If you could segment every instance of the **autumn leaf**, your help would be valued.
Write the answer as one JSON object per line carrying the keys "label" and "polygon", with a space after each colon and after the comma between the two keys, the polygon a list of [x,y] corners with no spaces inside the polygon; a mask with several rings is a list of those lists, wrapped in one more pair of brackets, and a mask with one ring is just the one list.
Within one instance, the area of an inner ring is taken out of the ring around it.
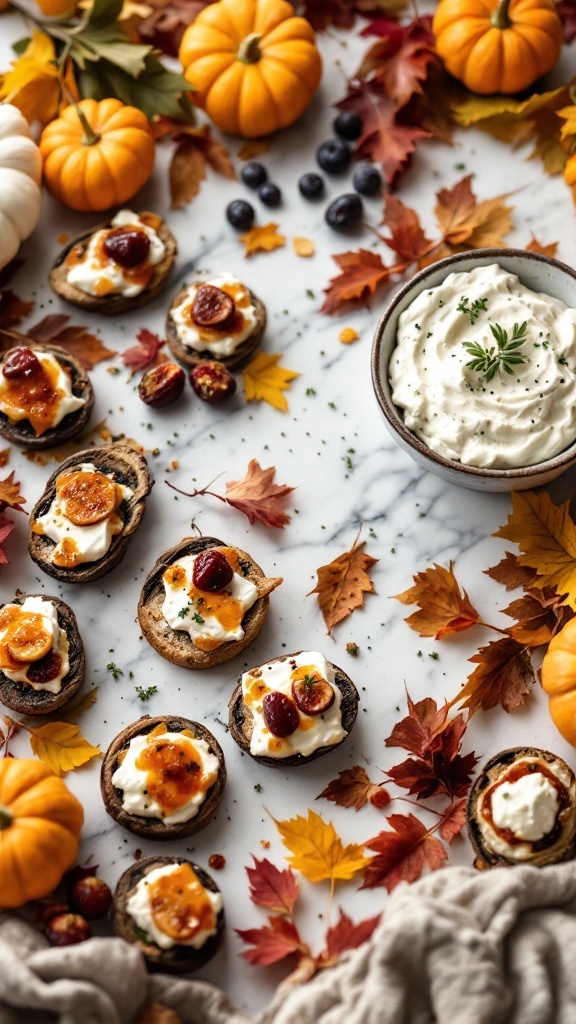
{"label": "autumn leaf", "polygon": [[449,844],[460,832],[467,822],[467,800],[463,798],[456,800],[445,809],[439,824],[439,833],[442,839]]}
{"label": "autumn leaf", "polygon": [[438,707],[434,699],[427,697],[415,704],[407,693],[408,715],[393,727],[391,734],[385,741],[386,747],[400,747],[422,757],[430,750],[433,742],[445,727],[448,720],[449,704]]}
{"label": "autumn leaf", "polygon": [[380,807],[386,806],[392,798],[382,784],[372,783],[363,767],[356,765],[351,768],[341,771],[336,779],[332,780],[316,799],[324,798],[344,807],[354,807],[357,811],[369,802],[375,806]]}
{"label": "autumn leaf", "polygon": [[545,245],[539,242],[532,233],[531,241],[525,246],[526,251],[534,252],[551,258],[555,258],[557,253],[559,243],[556,242]]}
{"label": "autumn leaf", "polygon": [[14,470],[4,480],[0,480],[0,514],[8,507],[15,511],[26,512],[21,506],[26,503],[26,499],[20,494],[20,483],[14,480]]}
{"label": "autumn leaf", "polygon": [[356,924],[340,908],[338,921],[327,930],[325,940],[327,944],[318,961],[324,966],[328,966],[328,962],[335,963],[342,954],[348,950],[356,949],[370,938],[381,920],[381,914],[366,919]]}
{"label": "autumn leaf", "polygon": [[9,447],[4,449],[0,449],[0,468],[2,468],[7,464],[10,454],[11,450]]}
{"label": "autumn leaf", "polygon": [[138,344],[129,348],[122,354],[121,358],[124,365],[132,370],[132,373],[144,369],[153,363],[157,356],[165,341],[145,328],[138,331],[137,338]]}
{"label": "autumn leaf", "polygon": [[283,510],[282,505],[295,488],[274,483],[275,468],[262,469],[257,460],[251,459],[245,476],[242,480],[226,482],[226,502],[247,516],[251,524],[257,521],[268,527],[283,528],[292,518]]}
{"label": "autumn leaf", "polygon": [[288,404],[283,392],[289,390],[292,380],[298,377],[299,373],[278,365],[283,354],[275,354],[258,352],[243,370],[243,383],[245,391],[246,403],[253,400],[264,401],[280,411],[288,411]]}
{"label": "autumn leaf", "polygon": [[[31,39],[23,53],[14,60],[10,69],[1,76],[0,83],[0,101],[10,103],[19,108],[30,124],[37,120],[44,124],[56,118],[62,97],[62,90],[54,43],[50,36],[33,27]],[[80,99],[76,86],[71,62],[67,61],[64,74],[64,83],[70,102]]]}
{"label": "autumn leaf", "polygon": [[447,858],[447,853],[441,842],[433,836],[412,813],[406,815],[392,814],[386,819],[393,831],[382,831],[375,837],[366,842],[366,847],[376,852],[377,856],[370,858],[366,866],[364,883],[362,889],[384,886],[390,893],[400,881],[412,882],[418,879],[426,866],[432,871],[442,868]]}
{"label": "autumn leaf", "polygon": [[513,225],[509,215],[512,208],[504,204],[505,195],[478,203],[471,187],[472,175],[467,175],[450,189],[443,188],[437,194],[437,203],[435,209],[437,221],[442,231],[445,243],[456,247],[466,243],[465,248],[500,247],[505,245],[504,236],[512,229]]}
{"label": "autumn leaf", "polygon": [[16,325],[23,319],[30,314],[34,306],[34,301],[24,301],[10,289],[0,292],[0,329],[5,329]]}
{"label": "autumn leaf", "polygon": [[342,272],[330,280],[329,286],[325,291],[326,297],[320,311],[330,314],[338,311],[344,303],[353,302],[358,305],[366,305],[380,284],[390,278],[394,270],[383,263],[380,255],[369,250],[360,249],[356,252],[349,252],[332,256]]}
{"label": "autumn leaf", "polygon": [[250,897],[253,903],[262,906],[281,915],[291,916],[298,894],[298,882],[291,869],[280,870],[267,859],[259,860],[254,857],[254,867],[246,867],[250,885]]}
{"label": "autumn leaf", "polygon": [[249,929],[234,929],[244,942],[253,947],[242,952],[242,956],[250,963],[260,965],[269,965],[277,962],[292,954],[310,955],[310,949],[302,942],[295,924],[283,917],[268,917],[268,924],[259,928]]}
{"label": "autumn leaf", "polygon": [[540,493],[525,491],[511,493],[513,512],[508,517],[507,524],[493,534],[518,544],[522,553],[519,557],[520,564],[536,570],[537,575],[531,586],[541,589],[547,586],[555,588],[558,594],[566,595],[565,602],[576,611],[576,525],[570,515],[570,500],[557,506],[552,501],[548,493],[544,491]]}
{"label": "autumn leaf", "polygon": [[534,669],[526,647],[510,637],[504,637],[483,647],[469,660],[478,666],[469,677],[467,682],[453,701],[468,709],[470,717],[480,709],[486,711],[500,704],[506,712],[510,712],[524,703],[535,681]]}
{"label": "autumn leaf", "polygon": [[556,0],[556,9],[563,23],[564,33],[564,43],[570,43],[576,36],[576,0]]}
{"label": "autumn leaf", "polygon": [[[147,0],[147,4],[143,5],[144,15],[136,20],[137,35],[139,39],[166,54],[173,57],[177,57],[184,32],[188,25],[194,21],[198,13],[215,0]],[[127,5],[125,0],[123,11]]]}
{"label": "autumn leaf", "polygon": [[503,613],[517,620],[507,631],[514,639],[530,648],[535,648],[547,644],[574,615],[574,611],[563,603],[563,597],[558,595],[553,588],[544,588],[544,590],[535,590],[512,602],[507,608],[503,609]]}
{"label": "autumn leaf", "polygon": [[327,825],[321,817],[309,808],[307,818],[298,815],[294,818],[281,821],[274,820],[284,844],[292,855],[286,859],[291,865],[313,883],[329,880],[333,883],[337,880],[350,880],[367,864],[362,845],[356,844],[343,845],[331,821]]}
{"label": "autumn leaf", "polygon": [[416,795],[417,799],[428,799],[443,793],[451,798],[465,796],[471,784],[471,774],[478,760],[473,753],[462,756],[460,750],[467,723],[461,713],[448,721],[449,704],[439,708],[431,697],[414,704],[408,695],[408,716],[394,726],[391,734],[385,741],[386,747],[401,747],[417,755],[390,769],[386,774],[399,786],[407,789],[410,795]]}
{"label": "autumn leaf", "polygon": [[331,26],[342,29],[349,29],[353,27],[355,19],[353,0],[303,0],[302,13],[317,32],[322,32]]}
{"label": "autumn leaf", "polygon": [[354,78],[364,79],[377,77],[382,84],[386,95],[391,98],[398,108],[403,107],[415,93],[421,93],[428,74],[428,65],[436,58],[433,50],[434,38],[425,19],[417,19],[406,25],[400,25],[397,21],[382,18],[372,22],[361,31],[361,36],[376,35],[380,37],[364,56]]}
{"label": "autumn leaf", "polygon": [[260,139],[250,139],[245,141],[238,150],[236,156],[243,161],[252,160],[256,157],[269,151],[271,144],[271,140],[266,138]]}
{"label": "autumn leaf", "polygon": [[521,586],[526,589],[531,588],[536,576],[536,571],[526,566],[522,566],[519,561],[519,556],[510,552],[505,552],[504,558],[495,566],[484,571],[486,575],[505,586],[506,590],[509,591]]}
{"label": "autumn leaf", "polygon": [[327,565],[319,567],[317,571],[317,586],[306,595],[318,594],[318,601],[329,635],[337,624],[347,617],[356,609],[364,605],[364,593],[375,593],[373,584],[368,574],[369,570],[378,560],[364,552],[365,541],[358,545],[355,541],[351,549],[339,556]]}
{"label": "autumn leaf", "polygon": [[269,252],[285,245],[286,238],[277,232],[278,224],[272,222],[260,227],[255,227],[239,237],[245,247],[245,256],[249,257],[254,254],[260,252]]}
{"label": "autumn leaf", "polygon": [[315,246],[313,241],[304,237],[297,236],[292,239],[295,254],[304,258],[308,258],[314,255],[315,251]]}
{"label": "autumn leaf", "polygon": [[92,746],[80,733],[79,727],[65,722],[53,722],[39,727],[31,727],[22,725],[30,735],[30,742],[33,753],[53,770],[56,775],[61,776],[74,769],[86,763],[93,758],[101,754],[99,747]]}
{"label": "autumn leaf", "polygon": [[419,218],[415,211],[405,206],[400,200],[388,193],[385,198],[385,209],[383,224],[390,230],[390,235],[383,239],[390,249],[395,251],[402,260],[408,263],[415,262],[428,252],[433,244],[426,236],[421,226]]}
{"label": "autumn leaf", "polygon": [[360,335],[358,333],[354,328],[350,327],[345,327],[339,332],[338,337],[339,342],[347,345],[359,340]]}
{"label": "autumn leaf", "polygon": [[0,514],[0,564],[8,564],[9,560],[6,555],[3,549],[3,544],[14,528],[14,522],[6,518]]}
{"label": "autumn leaf", "polygon": [[116,354],[114,350],[108,348],[84,326],[69,325],[70,316],[62,314],[53,314],[47,316],[27,331],[27,337],[41,344],[56,344],[66,349],[80,361],[88,370],[103,360],[107,359]]}
{"label": "autumn leaf", "polygon": [[236,178],[228,151],[212,134],[211,128],[206,124],[199,127],[185,126],[178,122],[178,129],[173,136],[177,144],[170,164],[169,173],[171,204],[172,208],[180,208],[190,201],[199,192],[202,181],[206,178],[206,168],[208,164],[214,170],[229,178]]}
{"label": "autumn leaf", "polygon": [[450,563],[448,570],[437,564],[413,577],[415,586],[394,597],[405,605],[418,604],[419,609],[404,620],[422,637],[433,637],[437,640],[453,633],[467,629],[480,621],[479,614],[470,603],[466,591],[462,590],[455,577]]}

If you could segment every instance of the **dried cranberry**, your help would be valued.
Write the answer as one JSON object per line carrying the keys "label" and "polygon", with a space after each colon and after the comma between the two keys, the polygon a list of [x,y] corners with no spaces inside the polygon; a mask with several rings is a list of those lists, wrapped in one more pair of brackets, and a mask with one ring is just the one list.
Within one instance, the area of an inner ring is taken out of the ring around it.
{"label": "dried cranberry", "polygon": [[191,386],[198,397],[202,400],[213,404],[224,400],[232,396],[236,390],[236,381],[226,366],[217,361],[204,361],[192,369],[189,375]]}
{"label": "dried cranberry", "polygon": [[234,303],[231,297],[221,289],[209,284],[201,284],[196,291],[192,308],[192,316],[195,323],[202,327],[220,328],[226,326],[233,316],[235,311]]}
{"label": "dried cranberry", "polygon": [[122,267],[129,268],[136,266],[144,261],[148,256],[150,249],[150,240],[145,232],[137,228],[115,228],[110,231],[103,243],[103,250],[107,257]]}
{"label": "dried cranberry", "polygon": [[69,892],[69,899],[72,910],[88,920],[100,918],[105,916],[111,904],[112,894],[108,885],[101,879],[94,876],[89,876],[74,883]]}
{"label": "dried cranberry", "polygon": [[86,940],[91,937],[90,927],[84,917],[77,914],[65,913],[57,916],[51,919],[46,929],[45,934],[51,946],[65,946],[75,944]]}
{"label": "dried cranberry", "polygon": [[292,695],[299,710],[308,715],[317,715],[322,713],[333,705],[335,698],[335,692],[330,683],[322,679],[315,679],[311,676],[305,676],[304,679],[295,680],[292,684]]}
{"label": "dried cranberry", "polygon": [[234,573],[231,565],[220,551],[213,549],[209,549],[200,553],[195,559],[193,569],[193,580],[194,586],[201,590],[215,592],[224,589],[232,581]]}
{"label": "dried cranberry", "polygon": [[27,677],[30,682],[35,684],[48,683],[57,677],[60,671],[62,663],[62,657],[56,652],[52,650],[32,665],[28,670]]}
{"label": "dried cranberry", "polygon": [[223,854],[211,854],[208,860],[209,867],[214,870],[220,870],[224,868],[226,862]]}
{"label": "dried cranberry", "polygon": [[3,376],[8,379],[27,378],[38,372],[41,367],[40,361],[31,349],[25,347],[21,347],[13,351],[6,359],[3,366]]}
{"label": "dried cranberry", "polygon": [[290,735],[299,727],[299,716],[295,704],[289,697],[278,691],[274,691],[265,695],[263,701],[263,715],[265,723],[272,734],[280,738],[284,738]]}
{"label": "dried cranberry", "polygon": [[141,379],[138,389],[139,396],[145,404],[155,407],[162,407],[172,403],[181,395],[185,384],[185,374],[182,368],[172,363],[163,363],[147,371]]}

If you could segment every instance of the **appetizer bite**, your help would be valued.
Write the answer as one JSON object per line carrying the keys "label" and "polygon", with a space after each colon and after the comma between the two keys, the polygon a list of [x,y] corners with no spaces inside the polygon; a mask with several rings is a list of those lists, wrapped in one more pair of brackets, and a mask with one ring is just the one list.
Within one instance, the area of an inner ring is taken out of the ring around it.
{"label": "appetizer bite", "polygon": [[42,345],[31,342],[9,349],[0,359],[0,435],[10,441],[32,450],[44,449],[67,441],[83,430],[89,420],[94,400],[93,389],[82,364],[63,348],[53,345]]}
{"label": "appetizer bite", "polygon": [[282,656],[243,673],[229,703],[229,727],[231,735],[240,747],[260,763],[271,766],[294,766],[306,763],[328,752],[345,740],[356,720],[359,698],[355,685],[342,669],[328,661],[318,652],[305,651]]}
{"label": "appetizer bite", "polygon": [[162,289],[172,268],[177,251],[176,241],[171,231],[158,215],[148,212],[135,213],[123,208],[113,219],[86,231],[68,243],[57,258],[50,275],[50,285],[61,298],[83,309],[108,315],[116,315],[141,306],[153,299]]}
{"label": "appetizer bite", "polygon": [[253,641],[263,627],[268,611],[270,593],[282,582],[282,578],[267,578],[261,569],[246,552],[212,537],[185,539],[160,557],[145,581],[138,607],[138,616],[144,636],[159,654],[175,664],[192,669],[206,669],[222,663],[234,657]]}
{"label": "appetizer bite", "polygon": [[182,857],[147,857],[139,860],[122,875],[116,887],[113,904],[113,921],[117,934],[126,941],[134,943],[144,955],[149,968],[180,974],[196,970],[212,958],[219,948],[223,936],[224,916],[221,893],[211,876],[196,864]]}
{"label": "appetizer bite", "polygon": [[0,699],[4,705],[22,714],[39,715],[50,713],[65,704],[77,693],[84,679],[85,661],[83,644],[78,630],[76,618],[71,608],[56,596],[18,594],[12,601],[0,607]]}
{"label": "appetizer bite", "polygon": [[503,751],[490,759],[482,769],[471,790],[468,805],[468,830],[476,855],[475,866],[479,869],[525,863],[540,866],[572,859],[576,852],[576,777],[564,760],[548,751],[530,747],[520,747]]}
{"label": "appetizer bite", "polygon": [[29,554],[43,571],[63,582],[84,582],[102,577],[119,563],[144,514],[146,499],[151,489],[152,481],[144,456],[128,445],[109,445],[82,451],[65,460],[49,479],[44,492],[30,515]]}
{"label": "appetizer bite", "polygon": [[166,327],[167,342],[175,357],[189,367],[208,360],[217,360],[229,370],[237,370],[248,362],[260,344],[266,324],[266,310],[261,300],[236,278],[229,273],[225,272],[207,281],[185,287],[178,292],[169,310]]}
{"label": "appetizer bite", "polygon": [[226,770],[222,749],[212,734],[202,725],[184,718],[172,716],[149,717],[144,716],[121,732],[113,741],[104,757],[101,773],[101,792],[107,812],[123,827],[143,838],[163,840],[180,839],[196,833],[206,827],[216,813],[222,799],[226,778]]}

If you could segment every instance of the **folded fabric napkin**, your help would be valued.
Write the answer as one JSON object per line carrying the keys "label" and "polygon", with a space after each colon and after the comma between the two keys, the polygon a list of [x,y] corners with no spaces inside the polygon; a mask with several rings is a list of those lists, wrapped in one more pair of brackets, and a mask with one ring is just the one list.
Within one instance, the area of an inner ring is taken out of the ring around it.
{"label": "folded fabric napkin", "polygon": [[[117,938],[95,938],[68,948],[47,948],[42,935],[10,914],[0,915],[0,1024],[145,1024],[149,1020],[188,1024],[512,1024],[576,1024],[576,862],[546,868],[518,867],[479,872],[466,868],[445,868],[410,886],[400,885],[387,901],[384,917],[370,940],[332,968],[321,971],[305,985],[283,985],[267,1009],[251,1023],[215,986],[198,981],[148,974],[138,949]],[[161,1004],[163,1012],[149,1004]]]}

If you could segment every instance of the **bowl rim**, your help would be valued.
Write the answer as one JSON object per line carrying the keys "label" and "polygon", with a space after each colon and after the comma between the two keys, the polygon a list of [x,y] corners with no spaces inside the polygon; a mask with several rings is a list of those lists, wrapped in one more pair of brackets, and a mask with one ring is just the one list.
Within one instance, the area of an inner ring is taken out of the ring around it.
{"label": "bowl rim", "polygon": [[[517,257],[542,263],[569,276],[576,282],[576,270],[565,263],[543,254],[512,247],[486,247],[452,254],[425,267],[404,283],[388,303],[377,325],[372,346],[371,359],[372,384],[380,408],[393,432],[399,434],[405,443],[422,457],[435,463],[443,469],[479,478],[500,480],[507,479],[521,479],[569,465],[576,456],[576,438],[569,447],[550,459],[529,466],[506,469],[496,469],[485,467],[476,467],[446,458],[435,452],[406,427],[399,411],[388,398],[383,387],[380,373],[382,340],[385,329],[400,302],[415,286],[422,285],[421,291],[430,275],[446,267],[448,273],[457,264],[476,257],[497,260],[502,257]],[[392,346],[386,366],[386,372],[393,350]]]}

